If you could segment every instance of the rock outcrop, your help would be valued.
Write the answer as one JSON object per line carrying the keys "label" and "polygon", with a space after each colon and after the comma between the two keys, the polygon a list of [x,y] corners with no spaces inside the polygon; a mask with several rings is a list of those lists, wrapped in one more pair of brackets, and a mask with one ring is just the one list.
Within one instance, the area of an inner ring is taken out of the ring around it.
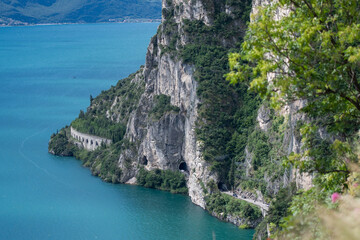
{"label": "rock outcrop", "polygon": [[[196,139],[195,128],[198,116],[197,107],[200,101],[197,95],[197,83],[194,77],[194,66],[185,63],[180,59],[175,59],[168,53],[163,53],[163,48],[170,45],[169,34],[164,32],[164,25],[160,25],[158,34],[152,40],[148,48],[144,73],[145,91],[141,98],[137,109],[131,116],[128,122],[126,136],[131,142],[136,143],[137,148],[133,151],[124,151],[119,157],[119,166],[124,169],[126,159],[130,158],[134,160],[131,168],[124,172],[122,181],[126,182],[136,175],[138,165],[142,165],[148,170],[157,169],[178,171],[181,164],[185,164],[189,194],[194,203],[205,208],[205,203],[202,189],[199,183],[201,181],[205,183],[212,179],[216,179],[216,175],[210,170],[209,165],[202,159],[200,148],[201,143]],[[172,5],[179,6],[179,12],[175,11],[174,18],[181,38],[178,42],[179,47],[188,43],[181,29],[184,19],[204,21],[205,24],[210,24],[210,18],[201,1],[173,1]],[[167,113],[158,120],[152,120],[150,113],[154,100],[154,96],[163,94],[171,97],[171,104],[180,108],[179,113]],[[163,1],[163,9],[175,8],[166,1]]]}

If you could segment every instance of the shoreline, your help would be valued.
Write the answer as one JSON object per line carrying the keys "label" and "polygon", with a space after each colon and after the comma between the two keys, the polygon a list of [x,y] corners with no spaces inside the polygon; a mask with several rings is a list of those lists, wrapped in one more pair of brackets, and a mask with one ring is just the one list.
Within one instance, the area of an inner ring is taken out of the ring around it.
{"label": "shoreline", "polygon": [[[99,174],[98,170],[94,169],[90,165],[86,164],[86,160],[76,155],[76,151],[83,151],[89,152],[94,151],[84,146],[83,137],[87,139],[96,138],[101,138],[101,137],[87,133],[82,133],[76,130],[71,126],[67,126],[60,130],[54,137],[50,137],[48,151],[49,154],[60,157],[70,157],[77,161],[81,161],[81,166],[89,170],[92,176],[99,178],[101,181],[112,184],[121,184],[137,186],[145,188],[154,189],[171,193],[172,194],[178,194],[186,196],[190,198],[189,192],[185,193],[175,192],[168,190],[155,187],[146,187],[142,185],[137,182],[137,176],[132,177],[132,178],[125,182],[118,181],[114,181],[111,179]],[[195,205],[200,207],[206,212],[213,217],[220,221],[229,223],[241,229],[251,229],[255,230],[256,226],[261,222],[266,215],[261,207],[257,203],[252,201],[248,199],[244,199],[234,196],[228,192],[218,192],[221,194],[228,195],[235,198],[249,203],[259,208],[262,214],[262,217],[255,219],[249,219],[246,217],[241,217],[238,215],[232,215],[232,213],[218,212],[211,210],[207,207],[203,208],[198,204],[192,201],[191,202]],[[56,153],[53,147],[50,147],[51,142],[55,140],[56,136],[62,135],[62,131],[65,132],[65,137],[69,143],[73,145],[75,151],[69,155],[61,153]],[[188,190],[188,185],[186,185]]]}
{"label": "shoreline", "polygon": [[126,20],[121,21],[93,22],[73,22],[53,23],[41,23],[33,24],[24,22],[16,24],[0,24],[0,28],[11,27],[18,27],[37,26],[48,26],[65,25],[84,24],[108,24],[115,23],[119,24],[126,23],[161,23],[161,19],[124,19]]}

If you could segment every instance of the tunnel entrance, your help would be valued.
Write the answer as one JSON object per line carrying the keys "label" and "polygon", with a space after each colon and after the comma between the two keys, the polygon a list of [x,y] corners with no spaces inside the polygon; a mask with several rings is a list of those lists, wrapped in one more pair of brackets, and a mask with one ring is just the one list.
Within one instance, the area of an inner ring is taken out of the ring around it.
{"label": "tunnel entrance", "polygon": [[185,162],[181,162],[179,166],[179,170],[182,171],[188,172],[187,164]]}
{"label": "tunnel entrance", "polygon": [[228,191],[227,185],[225,183],[221,182],[219,182],[218,185],[218,189],[221,191]]}
{"label": "tunnel entrance", "polygon": [[149,164],[148,163],[147,157],[145,156],[143,156],[142,160],[142,164],[145,165]]}

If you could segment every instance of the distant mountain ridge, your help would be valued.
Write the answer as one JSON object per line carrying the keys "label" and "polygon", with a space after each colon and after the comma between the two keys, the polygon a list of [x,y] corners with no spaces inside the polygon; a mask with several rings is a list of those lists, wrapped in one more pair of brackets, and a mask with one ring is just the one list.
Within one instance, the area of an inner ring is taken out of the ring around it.
{"label": "distant mountain ridge", "polygon": [[33,24],[56,23],[85,23],[130,21],[136,19],[161,19],[161,0],[0,0],[0,25],[14,25]]}

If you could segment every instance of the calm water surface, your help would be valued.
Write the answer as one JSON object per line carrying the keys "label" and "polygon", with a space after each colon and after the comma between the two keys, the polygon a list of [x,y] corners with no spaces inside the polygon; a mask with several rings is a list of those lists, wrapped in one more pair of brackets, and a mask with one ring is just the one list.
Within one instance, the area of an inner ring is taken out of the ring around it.
{"label": "calm water surface", "polygon": [[74,240],[87,239],[147,239],[251,239],[253,230],[239,230],[233,225],[219,221],[200,208],[192,204],[188,197],[135,186],[108,184],[91,175],[89,170],[82,167],[80,162],[72,158],[55,157],[47,153],[47,143],[51,134],[73,120],[78,114],[80,109],[86,109],[89,103],[89,94],[96,96],[102,90],[116,84],[118,80],[137,70],[145,61],[146,48],[151,37],[156,31],[158,24],[142,23],[140,24],[103,24],[18,27],[0,28],[0,236],[1,240],[33,239],[37,240],[48,239]]}

